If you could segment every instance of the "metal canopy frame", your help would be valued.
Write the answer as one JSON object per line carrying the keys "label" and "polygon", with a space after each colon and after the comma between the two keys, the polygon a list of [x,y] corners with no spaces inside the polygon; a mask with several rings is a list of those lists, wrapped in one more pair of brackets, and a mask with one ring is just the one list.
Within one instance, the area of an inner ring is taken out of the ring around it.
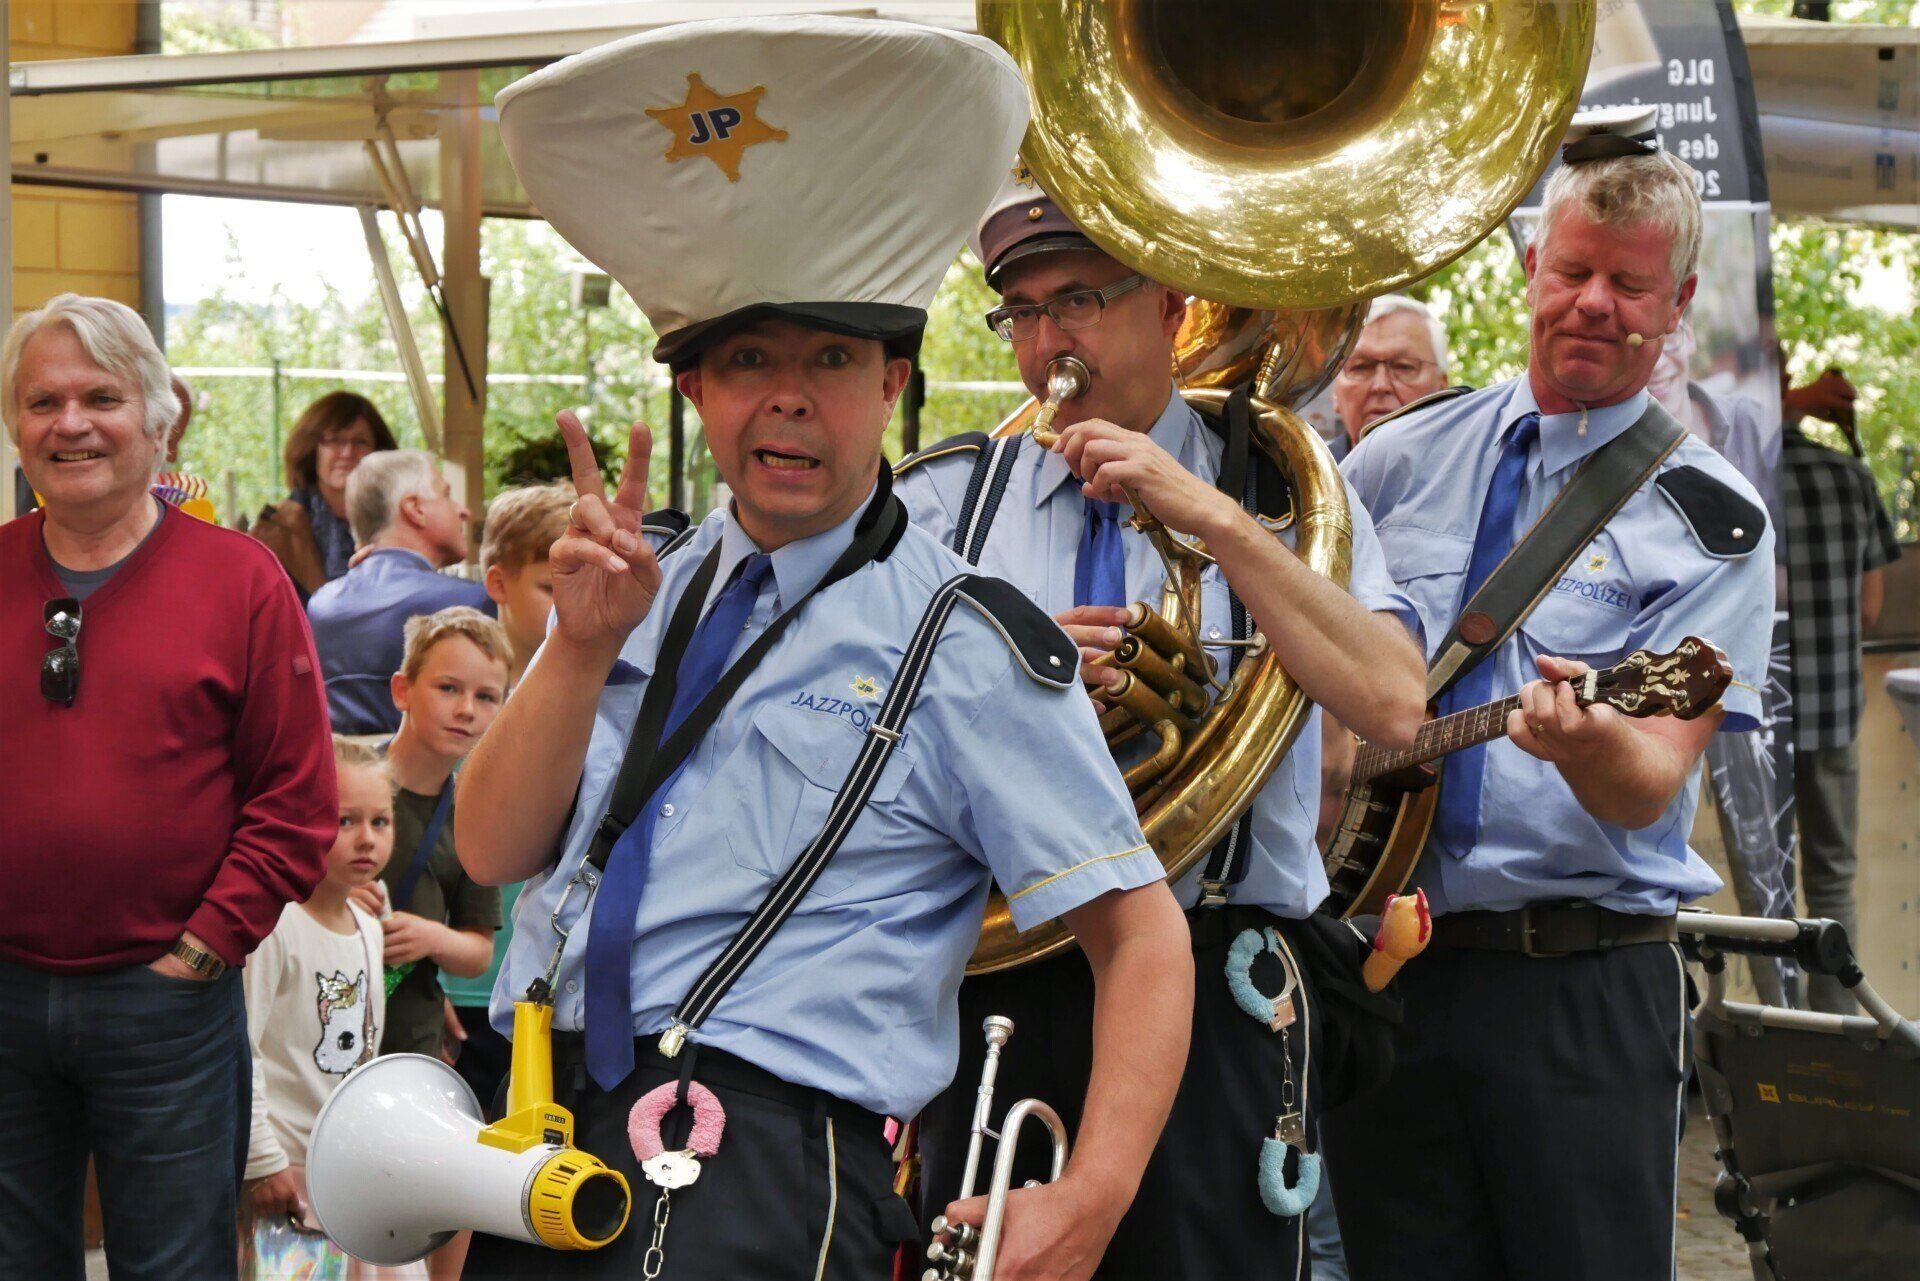
{"label": "metal canopy frame", "polygon": [[[424,37],[410,41],[186,55],[137,55],[9,64],[10,183],[0,209],[0,230],[11,220],[11,182],[387,208],[408,204],[440,208],[447,216],[436,300],[451,337],[446,364],[471,376],[444,381],[444,448],[460,462],[477,499],[480,415],[484,407],[485,306],[476,250],[482,216],[535,217],[497,141],[490,90],[552,61],[637,31],[713,17],[807,12],[894,18],[971,31],[976,27],[972,0],[794,3],[777,0],[659,0],[426,19]],[[1824,208],[1802,208],[1791,182],[1773,181],[1773,206],[1782,213],[1815,213],[1905,228],[1920,227],[1920,109],[1915,106],[1920,29],[1743,17],[1742,25],[1761,98],[1763,130],[1825,155],[1836,145],[1904,158],[1891,167],[1870,160],[1850,191],[1836,191],[1827,173]],[[1884,82],[1869,102],[1845,90],[1866,81],[1870,64]],[[1825,87],[1808,92],[1804,67],[1826,67]],[[385,181],[368,157],[377,151],[389,166]],[[11,486],[3,486],[0,516],[10,513]],[[404,225],[415,211],[396,208]],[[395,332],[402,350],[415,344]]]}

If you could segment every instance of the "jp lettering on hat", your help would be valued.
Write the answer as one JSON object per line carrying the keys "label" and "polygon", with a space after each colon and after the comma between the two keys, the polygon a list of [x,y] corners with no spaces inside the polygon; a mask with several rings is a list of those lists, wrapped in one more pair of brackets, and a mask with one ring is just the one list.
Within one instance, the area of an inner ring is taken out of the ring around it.
{"label": "jp lettering on hat", "polygon": [[1631,105],[1577,113],[1570,122],[1563,141],[1562,157],[1565,164],[1574,165],[1605,159],[1658,154],[1656,107]]}
{"label": "jp lettering on hat", "polygon": [[716,341],[769,317],[888,344],[894,355],[917,353],[928,306],[977,214],[1013,163],[1028,120],[1028,93],[1009,55],[984,38],[915,24],[841,17],[799,15],[686,22],[627,38],[563,59],[508,86],[497,97],[500,138],[532,204],[567,241],[626,288],[660,335],[654,358],[681,369]]}
{"label": "jp lettering on hat", "polygon": [[969,243],[981,261],[988,284],[997,287],[1000,272],[1010,263],[1033,254],[1061,250],[1096,251],[1096,247],[1036,183],[1024,164],[1017,163],[1009,170]]}

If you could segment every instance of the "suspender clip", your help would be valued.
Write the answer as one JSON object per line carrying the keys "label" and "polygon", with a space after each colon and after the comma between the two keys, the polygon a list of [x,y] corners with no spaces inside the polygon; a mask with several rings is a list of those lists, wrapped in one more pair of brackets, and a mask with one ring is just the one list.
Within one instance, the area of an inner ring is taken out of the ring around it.
{"label": "suspender clip", "polygon": [[1201,883],[1201,894],[1196,906],[1202,908],[1216,908],[1228,904],[1227,884],[1223,881],[1203,879]]}
{"label": "suspender clip", "polygon": [[876,721],[869,726],[869,733],[890,744],[897,744],[904,736],[902,731],[888,728]]}
{"label": "suspender clip", "polygon": [[661,1054],[669,1059],[677,1057],[684,1046],[689,1029],[685,1023],[675,1019],[661,1035],[658,1042],[658,1048]]}

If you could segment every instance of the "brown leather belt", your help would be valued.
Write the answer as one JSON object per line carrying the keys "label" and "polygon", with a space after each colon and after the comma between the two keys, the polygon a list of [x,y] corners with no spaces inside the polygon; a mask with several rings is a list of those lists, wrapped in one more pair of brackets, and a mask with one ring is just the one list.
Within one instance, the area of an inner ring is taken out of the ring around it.
{"label": "brown leather belt", "polygon": [[1436,917],[1433,922],[1433,944],[1447,948],[1519,952],[1530,956],[1552,957],[1640,944],[1677,941],[1676,917],[1622,913],[1582,903],[1536,904],[1510,911],[1465,911]]}

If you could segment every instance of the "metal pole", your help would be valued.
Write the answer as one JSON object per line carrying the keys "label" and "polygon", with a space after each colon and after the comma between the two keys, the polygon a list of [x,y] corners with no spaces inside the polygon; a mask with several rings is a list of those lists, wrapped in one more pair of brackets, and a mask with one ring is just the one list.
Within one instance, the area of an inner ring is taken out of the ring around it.
{"label": "metal pole", "polygon": [[687,512],[685,468],[686,464],[685,401],[676,384],[669,382],[669,415],[670,449],[668,504],[670,508]]}
{"label": "metal pole", "polygon": [[902,423],[903,452],[909,456],[921,449],[921,413],[926,397],[926,380],[924,372],[916,360],[913,366],[905,391]]}
{"label": "metal pole", "polygon": [[277,464],[281,457],[281,448],[283,413],[283,398],[282,365],[277,356],[272,363],[272,456]]}
{"label": "metal pole", "polygon": [[358,209],[368,250],[387,317],[389,331],[403,367],[428,449],[436,455],[442,454],[442,437],[439,410],[391,265],[373,207],[363,204]]}
{"label": "metal pole", "polygon": [[[163,228],[161,194],[154,193],[137,195],[140,311],[161,350],[166,348],[165,295],[163,272]],[[149,55],[159,54],[162,47],[161,12],[159,3],[139,3],[135,17],[135,53]],[[135,154],[142,168],[151,168],[157,147],[152,143],[140,143],[135,146]]]}

